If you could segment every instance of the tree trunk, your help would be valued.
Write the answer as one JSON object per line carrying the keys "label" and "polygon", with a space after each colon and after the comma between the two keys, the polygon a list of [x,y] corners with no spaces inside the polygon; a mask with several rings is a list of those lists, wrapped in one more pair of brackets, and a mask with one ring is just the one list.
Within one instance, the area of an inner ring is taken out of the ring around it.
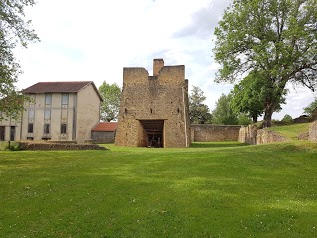
{"label": "tree trunk", "polygon": [[257,115],[253,115],[252,117],[253,123],[257,123]]}
{"label": "tree trunk", "polygon": [[272,113],[273,115],[274,110],[274,106],[273,102],[269,102],[271,103],[267,103],[265,110],[264,118],[263,120],[262,127],[264,128],[271,127]]}

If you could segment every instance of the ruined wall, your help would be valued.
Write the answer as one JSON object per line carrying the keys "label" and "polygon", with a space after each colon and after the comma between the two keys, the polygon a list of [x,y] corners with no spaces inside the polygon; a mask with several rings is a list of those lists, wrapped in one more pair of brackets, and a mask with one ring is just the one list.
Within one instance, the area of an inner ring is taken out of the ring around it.
{"label": "ruined wall", "polygon": [[189,146],[190,133],[189,129],[188,108],[188,82],[185,78],[185,66],[162,66],[162,60],[154,62],[154,70],[159,75],[155,76],[149,76],[148,71],[143,68],[123,68],[123,85],[118,120],[118,124],[115,142],[116,145],[125,146],[146,146],[148,142],[146,136],[146,132],[141,123],[142,120],[164,120],[163,137],[163,147],[185,147]]}
{"label": "ruined wall", "polygon": [[310,124],[309,131],[309,140],[315,142],[317,142],[317,120],[315,121],[314,122]]}
{"label": "ruined wall", "polygon": [[263,144],[275,142],[280,142],[287,141],[288,139],[284,137],[273,131],[271,131],[267,129],[261,129],[257,131],[257,137],[256,144]]}
{"label": "ruined wall", "polygon": [[228,141],[238,141],[239,135],[239,133],[241,126],[220,125],[204,124],[193,124],[190,126],[191,130],[191,141],[194,142],[209,142]]}
{"label": "ruined wall", "polygon": [[252,125],[248,125],[248,126],[241,127],[239,131],[239,138],[238,140],[239,142],[248,144],[255,145],[256,143],[257,130],[256,126]]}
{"label": "ruined wall", "polygon": [[245,127],[241,127],[239,134],[239,142],[244,143],[255,145],[276,142],[280,142],[287,141],[287,138],[284,137],[275,132],[271,131],[266,128],[267,129],[257,129],[254,125],[250,125]]}

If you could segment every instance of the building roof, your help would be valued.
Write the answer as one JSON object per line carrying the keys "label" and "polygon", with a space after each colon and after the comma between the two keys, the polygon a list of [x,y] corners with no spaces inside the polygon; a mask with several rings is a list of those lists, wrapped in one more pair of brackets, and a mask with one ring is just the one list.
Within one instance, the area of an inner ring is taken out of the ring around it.
{"label": "building roof", "polygon": [[64,82],[66,81],[62,82],[39,82],[23,90],[22,89],[22,93],[33,93],[37,94],[42,93],[76,93],[80,91],[82,89],[91,84],[94,88],[99,98],[102,100],[102,98],[93,81],[70,81]]}
{"label": "building roof", "polygon": [[99,122],[92,130],[92,131],[96,131],[111,132],[115,131],[117,127],[117,122]]}

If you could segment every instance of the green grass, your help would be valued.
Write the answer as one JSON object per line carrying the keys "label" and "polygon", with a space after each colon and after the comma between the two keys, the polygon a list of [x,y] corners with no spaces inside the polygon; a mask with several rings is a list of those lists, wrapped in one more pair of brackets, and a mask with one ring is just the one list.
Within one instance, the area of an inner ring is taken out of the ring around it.
{"label": "green grass", "polygon": [[298,136],[309,131],[309,127],[310,123],[302,123],[300,124],[295,124],[280,126],[274,126],[269,128],[269,130],[271,130],[277,132],[283,136],[291,140],[298,140]]}
{"label": "green grass", "polygon": [[196,143],[189,149],[167,149],[127,148],[108,145],[111,151],[71,151],[31,152],[27,151],[15,152],[0,152],[0,237],[12,238],[21,237],[92,237],[96,238],[115,237],[294,237],[317,237],[317,145],[309,143],[281,143],[256,146],[243,146],[237,143]]}
{"label": "green grass", "polygon": [[8,145],[8,142],[0,141],[0,151],[6,150]]}

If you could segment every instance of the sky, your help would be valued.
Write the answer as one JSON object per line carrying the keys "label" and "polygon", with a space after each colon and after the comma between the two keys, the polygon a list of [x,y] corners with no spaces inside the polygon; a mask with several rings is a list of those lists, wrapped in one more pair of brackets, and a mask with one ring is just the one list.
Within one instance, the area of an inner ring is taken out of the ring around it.
{"label": "sky", "polygon": [[[229,4],[230,0],[118,0],[114,1],[92,0],[88,1],[80,0],[38,0],[35,6],[26,8],[26,19],[31,19],[34,29],[41,39],[40,43],[30,44],[27,49],[21,47],[16,49],[15,54],[21,65],[24,73],[20,76],[17,85],[18,89],[24,89],[38,82],[71,81],[93,81],[98,88],[105,81],[109,83],[117,83],[121,88],[123,77],[123,67],[145,67],[152,76],[153,58],[163,58],[166,65],[185,65],[185,76],[189,81],[190,91],[193,85],[201,88],[207,98],[205,102],[212,111],[215,107],[216,102],[223,93],[228,94],[234,85],[224,83],[218,84],[214,82],[215,74],[221,66],[214,61],[212,51],[215,37],[213,33],[224,11]],[[289,91],[286,104],[281,112],[272,114],[274,119],[282,119],[285,114],[289,114],[294,118],[300,116],[303,112],[303,108],[313,101],[315,95],[307,89],[296,86],[288,85]]]}

